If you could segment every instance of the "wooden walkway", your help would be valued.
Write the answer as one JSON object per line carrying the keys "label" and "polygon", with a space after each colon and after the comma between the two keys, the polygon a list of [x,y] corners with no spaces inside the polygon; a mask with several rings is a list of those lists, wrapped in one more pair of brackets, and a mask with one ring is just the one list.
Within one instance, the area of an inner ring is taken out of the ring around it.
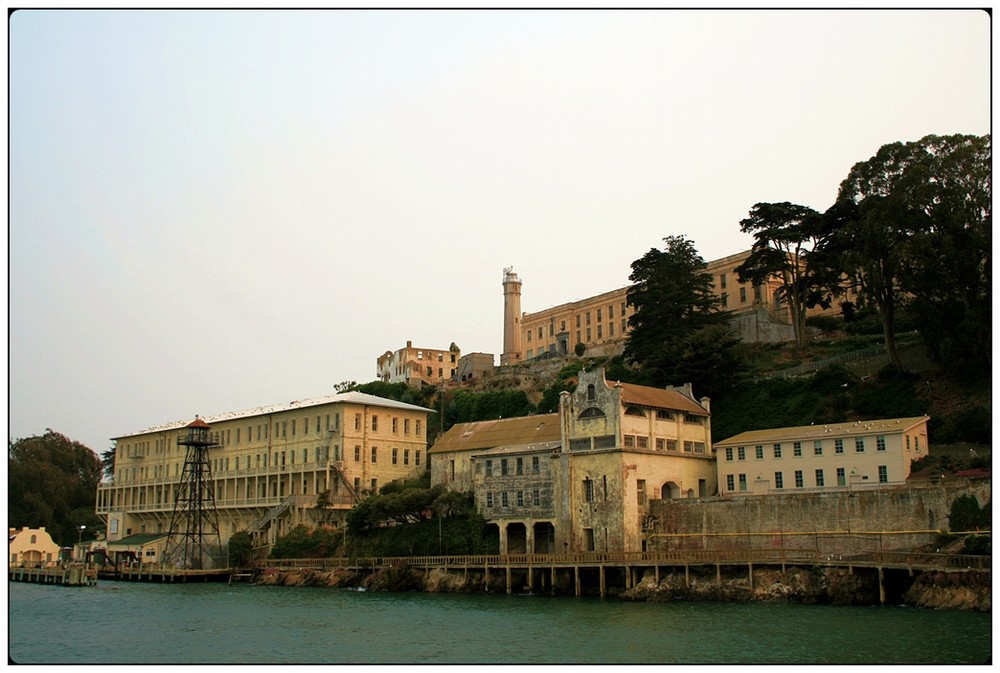
{"label": "wooden walkway", "polygon": [[652,569],[658,584],[661,571],[685,570],[685,583],[690,584],[691,568],[714,566],[717,581],[721,583],[722,567],[745,566],[752,586],[755,567],[780,567],[783,573],[789,566],[817,567],[870,568],[878,571],[880,594],[884,602],[884,570],[906,570],[911,576],[916,571],[937,571],[958,572],[991,570],[991,557],[933,553],[881,552],[862,554],[849,557],[825,555],[809,549],[728,549],[723,550],[691,550],[664,552],[627,552],[609,553],[591,552],[564,554],[530,554],[310,559],[269,559],[262,564],[264,568],[327,570],[341,568],[357,571],[369,571],[387,567],[405,567],[421,569],[426,573],[438,568],[447,572],[462,572],[466,578],[470,571],[483,573],[484,583],[488,585],[491,572],[504,574],[507,593],[513,593],[513,574],[526,581],[526,588],[532,593],[537,578],[542,588],[554,592],[557,582],[557,573],[572,573],[575,596],[581,596],[581,573],[597,570],[600,596],[607,594],[606,572],[610,569],[623,571],[626,590],[635,586],[645,571]]}
{"label": "wooden walkway", "polygon": [[97,581],[97,571],[93,568],[88,568],[81,564],[71,564],[65,567],[57,566],[38,568],[9,566],[9,581],[62,585],[60,586],[95,586]]}

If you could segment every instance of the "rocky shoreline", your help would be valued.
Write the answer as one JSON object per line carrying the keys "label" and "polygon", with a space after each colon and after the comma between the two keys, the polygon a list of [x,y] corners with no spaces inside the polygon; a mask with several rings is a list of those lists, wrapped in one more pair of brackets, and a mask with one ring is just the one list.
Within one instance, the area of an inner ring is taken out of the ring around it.
{"label": "rocky shoreline", "polygon": [[[730,572],[718,581],[715,575],[674,573],[660,574],[659,581],[648,571],[637,585],[629,589],[609,588],[608,595],[619,600],[656,602],[685,601],[749,602],[758,601],[840,605],[878,605],[880,601],[877,575],[840,568],[790,567],[784,571],[768,568],[754,568],[752,586],[748,575],[737,576]],[[267,568],[257,579],[258,585],[285,586],[336,587],[370,591],[406,591],[466,593],[481,592],[506,593],[504,578],[493,576],[486,587],[481,573],[466,574],[435,569],[428,571],[404,566],[380,568],[370,572],[357,572],[341,568],[326,570],[304,568],[290,569]],[[949,573],[920,573],[906,581],[904,587],[897,581],[888,593],[887,602],[924,608],[968,610],[987,612],[991,611],[991,573],[970,571]]]}

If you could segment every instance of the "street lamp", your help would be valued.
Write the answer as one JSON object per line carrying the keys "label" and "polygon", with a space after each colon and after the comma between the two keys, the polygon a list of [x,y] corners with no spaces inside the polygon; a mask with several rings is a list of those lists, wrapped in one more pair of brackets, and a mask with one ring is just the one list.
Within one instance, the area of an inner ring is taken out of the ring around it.
{"label": "street lamp", "polygon": [[82,525],[78,526],[78,544],[82,543],[82,533],[85,529],[86,527],[85,525]]}

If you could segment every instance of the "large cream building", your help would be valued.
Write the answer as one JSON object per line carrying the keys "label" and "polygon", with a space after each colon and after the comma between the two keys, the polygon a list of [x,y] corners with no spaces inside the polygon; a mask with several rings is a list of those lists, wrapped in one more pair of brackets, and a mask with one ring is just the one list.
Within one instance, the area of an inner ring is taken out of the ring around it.
{"label": "large cream building", "polygon": [[[508,270],[508,276],[514,276],[517,292],[510,282],[505,282],[505,350],[516,351],[520,355],[508,354],[506,363],[535,358],[546,353],[563,354],[573,353],[577,344],[583,344],[589,354],[601,356],[621,353],[630,328],[628,322],[635,309],[627,302],[628,286],[584,299],[555,306],[538,312],[520,313],[517,322],[512,322],[512,302],[518,312],[520,305],[521,281]],[[719,298],[722,310],[731,311],[732,325],[745,341],[790,341],[794,339],[788,306],[777,298],[782,283],[776,276],[761,286],[739,282],[736,270],[749,256],[749,250],[708,262],[704,273],[711,275],[713,292]],[[838,314],[839,308],[824,309],[817,307],[809,311],[809,315]],[[509,338],[508,333],[518,328],[518,338]]]}
{"label": "large cream building", "polygon": [[[427,468],[427,417],[429,409],[353,391],[333,395],[206,417],[215,446],[208,448],[210,477],[223,545],[235,531],[251,531],[261,545],[270,543],[299,523],[314,525],[323,521],[342,523],[347,512],[364,492],[377,492],[380,486],[397,479],[416,477]],[[187,423],[182,421],[114,437],[115,460],[112,480],[98,485],[96,512],[107,524],[107,539],[110,544],[132,535],[168,532],[186,457],[185,446],[177,444]],[[315,509],[318,493],[329,493],[330,511]]]}
{"label": "large cream building", "polygon": [[928,455],[927,416],[759,430],[745,432],[716,443],[719,488],[722,495],[750,495],[870,487],[875,488],[903,484],[910,473],[911,462]]}
{"label": "large cream building", "polygon": [[501,553],[537,553],[575,551],[641,551],[645,546],[643,531],[650,499],[704,497],[716,494],[716,472],[711,445],[709,399],[695,400],[689,387],[662,389],[605,381],[603,369],[580,373],[576,391],[562,393],[559,413],[459,424],[440,436],[431,449],[431,484],[445,484],[450,489],[474,492],[478,511],[499,531]]}

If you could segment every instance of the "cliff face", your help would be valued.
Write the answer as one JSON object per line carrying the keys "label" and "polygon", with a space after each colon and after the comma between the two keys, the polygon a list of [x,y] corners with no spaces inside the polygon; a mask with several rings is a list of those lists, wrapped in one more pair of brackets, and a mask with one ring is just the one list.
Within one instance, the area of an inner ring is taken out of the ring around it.
{"label": "cliff face", "polygon": [[[622,600],[659,602],[674,601],[775,601],[810,604],[853,605],[878,605],[880,601],[877,575],[840,568],[818,568],[790,567],[784,573],[777,569],[754,568],[752,586],[749,576],[730,571],[718,580],[714,574],[691,573],[686,579],[684,573],[662,573],[658,581],[649,571],[634,588],[610,592]],[[464,593],[489,591],[502,594],[505,590],[503,578],[493,575],[488,588],[481,573],[470,572],[466,575],[437,569],[428,572],[406,567],[386,567],[370,572],[355,572],[344,569],[324,570],[306,569],[268,569],[258,579],[258,584],[277,586],[308,586],[353,588],[375,591],[411,591]],[[887,602],[930,608],[972,610],[986,612],[991,611],[991,573],[970,571],[959,573],[919,573],[908,587],[893,586]]]}

